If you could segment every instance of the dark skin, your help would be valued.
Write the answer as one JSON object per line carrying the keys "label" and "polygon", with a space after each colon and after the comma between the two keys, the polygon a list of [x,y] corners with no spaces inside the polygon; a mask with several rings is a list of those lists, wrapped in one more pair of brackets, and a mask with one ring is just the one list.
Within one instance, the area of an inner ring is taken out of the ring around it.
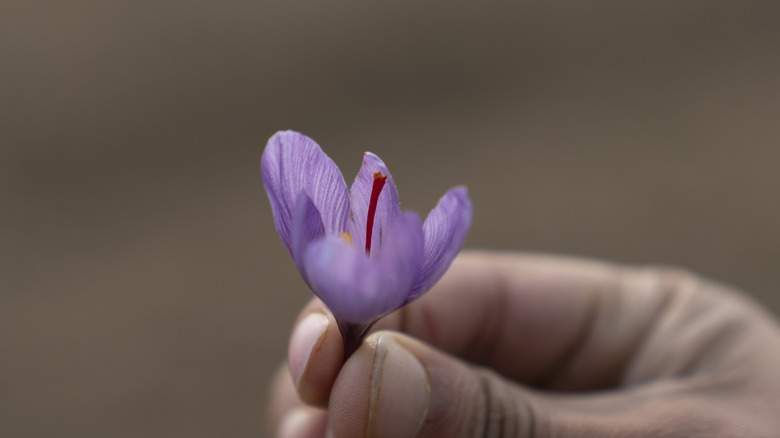
{"label": "dark skin", "polygon": [[335,437],[616,437],[776,437],[780,432],[780,335],[777,320],[737,291],[677,269],[618,266],[591,260],[509,253],[469,252],[461,255],[438,285],[414,303],[385,317],[345,364],[337,323],[317,299],[303,309],[291,341],[289,364],[277,373],[270,398],[273,436],[310,438]]}

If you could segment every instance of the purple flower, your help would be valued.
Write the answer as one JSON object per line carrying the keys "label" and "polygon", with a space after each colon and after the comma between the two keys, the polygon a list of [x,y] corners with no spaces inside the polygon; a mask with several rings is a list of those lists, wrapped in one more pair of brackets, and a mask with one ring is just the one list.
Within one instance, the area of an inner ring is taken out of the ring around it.
{"label": "purple flower", "polygon": [[292,131],[277,132],[268,142],[262,157],[263,181],[272,206],[276,229],[308,286],[327,305],[342,327],[357,327],[363,332],[380,317],[417,298],[431,287],[445,272],[463,244],[472,220],[472,207],[465,187],[455,187],[445,194],[423,223],[415,212],[401,212],[396,186],[387,168],[380,158],[371,153],[365,153],[361,169],[349,190],[335,163],[310,138]]}

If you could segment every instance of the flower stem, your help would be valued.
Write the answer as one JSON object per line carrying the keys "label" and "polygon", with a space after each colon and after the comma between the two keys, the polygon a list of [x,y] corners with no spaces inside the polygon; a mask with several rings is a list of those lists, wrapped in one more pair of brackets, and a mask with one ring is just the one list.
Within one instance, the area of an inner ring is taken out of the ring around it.
{"label": "flower stem", "polygon": [[364,324],[356,324],[343,322],[337,320],[338,325],[342,338],[344,350],[344,362],[356,351],[373,326],[378,320],[378,318],[371,322]]}

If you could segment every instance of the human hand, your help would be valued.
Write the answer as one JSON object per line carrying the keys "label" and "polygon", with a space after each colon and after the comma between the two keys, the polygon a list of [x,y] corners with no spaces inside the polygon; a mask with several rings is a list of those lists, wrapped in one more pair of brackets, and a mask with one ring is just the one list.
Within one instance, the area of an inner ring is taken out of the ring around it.
{"label": "human hand", "polygon": [[678,270],[663,268],[634,268],[585,260],[540,256],[472,252],[462,254],[438,285],[419,300],[382,319],[358,350],[344,364],[341,338],[334,320],[316,299],[304,308],[291,338],[288,363],[275,377],[270,403],[272,428],[276,436],[310,438],[328,437],[477,437],[777,437],[780,433],[780,332],[776,320],[743,296],[726,287]]}

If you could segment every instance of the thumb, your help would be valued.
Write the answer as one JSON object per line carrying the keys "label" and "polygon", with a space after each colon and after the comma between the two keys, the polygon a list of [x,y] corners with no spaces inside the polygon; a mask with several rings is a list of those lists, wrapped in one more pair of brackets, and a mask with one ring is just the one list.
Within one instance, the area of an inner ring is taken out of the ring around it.
{"label": "thumb", "polygon": [[393,332],[379,332],[370,336],[343,367],[334,384],[329,403],[329,427],[337,438],[366,437],[391,437],[395,438],[430,437],[518,436],[532,436],[535,420],[532,399],[510,391],[508,383],[492,373],[473,367],[402,334]]}
{"label": "thumb", "polygon": [[696,432],[706,432],[716,419],[712,411],[690,408],[705,405],[679,381],[644,385],[633,388],[578,395],[547,393],[521,386],[485,369],[475,367],[402,334],[393,332],[379,332],[370,336],[344,366],[336,379],[329,401],[329,429],[337,438],[370,437],[416,438],[435,437],[533,437],[538,438],[567,436],[588,437],[612,436],[616,437],[655,436],[666,433],[692,432],[688,436],[703,436]]}

